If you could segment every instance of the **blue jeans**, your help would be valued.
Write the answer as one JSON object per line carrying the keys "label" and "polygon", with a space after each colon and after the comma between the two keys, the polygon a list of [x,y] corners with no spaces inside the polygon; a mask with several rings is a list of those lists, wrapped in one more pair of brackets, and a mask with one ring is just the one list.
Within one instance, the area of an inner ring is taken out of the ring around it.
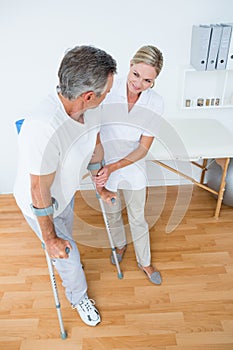
{"label": "blue jeans", "polygon": [[[82,298],[87,292],[87,285],[85,276],[80,259],[80,255],[76,244],[72,237],[73,223],[73,199],[70,203],[60,215],[54,218],[54,225],[57,236],[65,240],[69,241],[72,247],[68,259],[53,259],[53,263],[58,273],[62,280],[62,285],[64,286],[67,299],[68,299],[72,306],[76,306]],[[27,216],[24,217],[32,229],[37,235],[42,242],[42,234],[37,220]]]}

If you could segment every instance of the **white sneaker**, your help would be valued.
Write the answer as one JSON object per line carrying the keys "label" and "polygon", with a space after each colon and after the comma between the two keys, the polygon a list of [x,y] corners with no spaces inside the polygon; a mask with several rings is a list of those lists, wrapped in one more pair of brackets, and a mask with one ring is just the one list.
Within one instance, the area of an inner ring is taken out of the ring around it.
{"label": "white sneaker", "polygon": [[83,321],[85,323],[90,326],[95,326],[101,322],[101,320],[100,315],[98,311],[95,307],[95,303],[94,300],[91,299],[90,300],[86,294],[81,300],[74,308],[77,309],[78,314],[79,312],[80,317]]}

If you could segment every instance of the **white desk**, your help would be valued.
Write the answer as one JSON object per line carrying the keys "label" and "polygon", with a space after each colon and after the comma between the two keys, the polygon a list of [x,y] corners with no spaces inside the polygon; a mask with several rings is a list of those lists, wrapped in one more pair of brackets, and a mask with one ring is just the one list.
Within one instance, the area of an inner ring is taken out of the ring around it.
{"label": "white desk", "polygon": [[[225,188],[225,181],[230,158],[233,158],[233,135],[229,132],[225,126],[216,120],[206,119],[185,119],[173,119],[165,121],[162,121],[158,139],[154,140],[149,153],[147,159],[152,161],[181,176],[189,180],[198,186],[218,196],[215,213],[216,220],[219,216],[219,215]],[[208,159],[212,159],[213,158],[224,158],[224,164],[220,188],[218,192],[208,187],[204,182],[205,173],[208,169],[206,168]],[[201,177],[199,182],[190,176],[181,171],[180,166],[176,164],[180,161],[183,162],[189,162],[201,168]],[[173,161],[174,166],[165,164],[166,161]],[[202,164],[197,163],[198,160],[203,160]]]}

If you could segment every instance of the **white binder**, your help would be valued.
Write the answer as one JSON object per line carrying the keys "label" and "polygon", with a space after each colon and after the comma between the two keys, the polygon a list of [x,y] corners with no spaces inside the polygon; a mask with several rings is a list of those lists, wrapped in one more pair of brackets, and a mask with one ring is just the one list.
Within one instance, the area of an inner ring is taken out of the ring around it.
{"label": "white binder", "polygon": [[199,26],[193,25],[192,30],[191,48],[190,57],[190,64],[197,70],[201,71],[206,70],[208,54],[209,46],[209,42],[212,29],[210,26],[206,26],[202,25]]}
{"label": "white binder", "polygon": [[231,35],[230,43],[229,47],[228,56],[226,69],[233,70],[233,24],[228,24],[231,25],[232,28]]}
{"label": "white binder", "polygon": [[207,61],[207,70],[215,70],[216,65],[217,61],[218,54],[222,32],[222,26],[216,25],[211,25],[210,27],[212,28],[210,41],[208,58]]}
{"label": "white binder", "polygon": [[217,60],[216,69],[221,70],[227,69],[226,68],[226,67],[228,56],[230,41],[231,37],[232,27],[229,25],[221,24],[222,28],[222,32],[219,49]]}

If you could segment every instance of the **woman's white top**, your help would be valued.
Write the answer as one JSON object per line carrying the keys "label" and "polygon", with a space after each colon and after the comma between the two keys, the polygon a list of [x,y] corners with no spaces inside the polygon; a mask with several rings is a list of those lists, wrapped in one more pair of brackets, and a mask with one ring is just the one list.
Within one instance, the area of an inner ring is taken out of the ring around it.
{"label": "woman's white top", "polygon": [[[126,80],[118,80],[116,79],[110,92],[103,102],[102,109],[102,116],[100,134],[101,139],[104,149],[104,156],[106,164],[110,164],[124,158],[138,147],[142,135],[145,136],[156,136],[158,132],[161,117],[164,107],[163,98],[152,89],[148,89],[142,92],[139,98],[129,113],[128,111],[127,92],[126,85]],[[108,179],[106,186],[109,190],[114,191],[121,189],[138,190],[143,188],[148,185],[146,170],[145,157],[137,162],[113,172]]]}

